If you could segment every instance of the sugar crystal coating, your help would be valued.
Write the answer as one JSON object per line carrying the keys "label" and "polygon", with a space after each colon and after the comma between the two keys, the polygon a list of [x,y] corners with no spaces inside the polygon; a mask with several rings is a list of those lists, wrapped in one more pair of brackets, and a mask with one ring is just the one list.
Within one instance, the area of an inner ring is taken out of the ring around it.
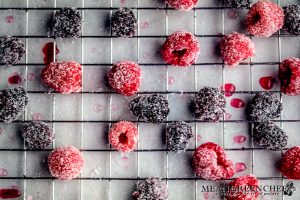
{"label": "sugar crystal coating", "polygon": [[16,87],[18,88],[9,89],[5,89],[0,91],[0,120],[4,121],[5,123],[9,123],[15,120],[21,115],[25,108],[28,103],[28,98],[27,93],[23,87]]}
{"label": "sugar crystal coating", "polygon": [[281,62],[280,67],[279,65],[278,77],[280,81],[281,85],[281,90],[284,94],[289,95],[300,95],[300,59],[291,57],[292,58],[288,58]]}
{"label": "sugar crystal coating", "polygon": [[127,8],[120,8],[112,15],[111,22],[111,27],[114,34],[118,37],[131,37],[135,35],[135,31],[137,24],[137,20],[132,10],[131,10]]}
{"label": "sugar crystal coating", "polygon": [[255,124],[253,132],[253,137],[255,142],[260,146],[273,150],[281,150],[286,147],[288,138],[287,134],[279,127],[273,122],[269,121],[259,123]]}
{"label": "sugar crystal coating", "polygon": [[288,5],[284,10],[285,17],[284,26],[285,30],[289,33],[293,35],[300,35],[300,5]]}
{"label": "sugar crystal coating", "polygon": [[258,199],[260,194],[259,185],[259,180],[255,177],[252,175],[246,175],[237,178],[227,184],[228,191],[226,193],[226,200],[256,200]]}
{"label": "sugar crystal coating", "polygon": [[48,65],[42,70],[41,77],[42,82],[46,85],[58,92],[64,94],[68,94],[74,92],[78,92],[81,90],[82,84],[82,67],[79,63],[72,61],[61,61],[63,62],[59,62],[55,63],[53,62]]}
{"label": "sugar crystal coating", "polygon": [[283,27],[284,21],[284,12],[282,8],[275,3],[274,3],[270,1],[259,1],[253,5],[250,9],[247,15],[246,19],[246,23],[249,34],[250,33],[253,35],[258,36],[269,37]]}
{"label": "sugar crystal coating", "polygon": [[178,10],[184,11],[188,11],[195,7],[196,3],[197,5],[198,0],[166,0],[166,3],[171,7]]}
{"label": "sugar crystal coating", "polygon": [[191,125],[185,122],[181,121],[176,121],[167,126],[167,136],[168,142],[167,140],[168,146],[168,147],[171,151],[180,152],[185,151],[189,142],[193,136],[192,132],[192,128]]}
{"label": "sugar crystal coating", "polygon": [[241,8],[245,7],[243,8],[249,7],[251,2],[253,1],[249,0],[223,0],[223,4],[226,6],[231,6],[235,8]]}
{"label": "sugar crystal coating", "polygon": [[123,152],[128,152],[132,151],[135,147],[137,143],[138,139],[138,130],[136,126],[131,122],[124,121],[120,121],[112,125],[112,126],[109,131],[109,141],[112,146],[117,150]]}
{"label": "sugar crystal coating", "polygon": [[234,165],[232,161],[228,159],[223,148],[216,144],[211,142],[209,142],[201,145],[196,149],[193,155],[192,163],[192,167],[195,174],[200,177],[204,179],[211,180],[217,180],[229,178],[233,176],[235,172]]}
{"label": "sugar crystal coating", "polygon": [[251,102],[248,105],[249,119],[253,121],[265,121],[276,118],[280,117],[280,114],[283,108],[282,104],[279,99],[277,95],[275,93],[267,92],[259,92],[253,97]]}
{"label": "sugar crystal coating", "polygon": [[56,10],[54,14],[53,27],[54,37],[69,38],[75,38],[80,36],[81,28],[82,30],[82,18],[80,12],[75,8],[70,8],[66,7],[68,8],[62,8],[57,11]]}
{"label": "sugar crystal coating", "polygon": [[129,105],[129,108],[135,116],[148,122],[153,123],[162,123],[163,121],[167,116],[169,112],[169,106],[168,101],[163,95],[159,94],[152,94],[154,95],[146,96],[139,96],[132,100]]}
{"label": "sugar crystal coating", "polygon": [[137,191],[133,192],[132,197],[133,195],[133,200],[166,200],[168,197],[168,191],[167,186],[160,178],[150,177],[137,185]]}
{"label": "sugar crystal coating", "polygon": [[47,124],[43,122],[39,121],[33,121],[25,124],[24,125],[21,131],[22,133],[22,135],[28,147],[32,149],[44,149],[48,147],[52,144],[54,138],[54,134],[50,126]]}
{"label": "sugar crystal coating", "polygon": [[237,65],[243,60],[253,57],[255,54],[255,46],[252,40],[248,37],[246,35],[235,32],[232,33],[224,36],[224,37],[221,41],[220,45],[221,55],[224,62],[226,66],[232,67]]}
{"label": "sugar crystal coating", "polygon": [[224,115],[225,111],[225,105],[226,103],[225,98],[218,88],[208,87],[204,87],[203,89],[199,90],[194,101],[195,113],[195,117],[200,120],[203,121],[215,122],[218,121]]}
{"label": "sugar crystal coating", "polygon": [[23,42],[18,38],[10,36],[4,36],[0,37],[0,62],[4,63],[7,65],[13,65],[19,62],[25,53],[25,46]]}
{"label": "sugar crystal coating", "polygon": [[279,164],[278,169],[286,178],[300,180],[300,146],[296,146],[289,149],[284,153],[282,158]]}
{"label": "sugar crystal coating", "polygon": [[184,31],[177,31],[168,37],[162,47],[161,51],[162,57],[165,61],[166,63],[177,66],[186,67],[191,65],[194,64],[197,59],[199,54],[200,54],[200,46],[199,42],[195,36],[188,32]]}
{"label": "sugar crystal coating", "polygon": [[113,66],[109,73],[108,77],[110,86],[116,91],[121,94],[128,96],[135,94],[138,90],[141,84],[142,76],[142,71],[139,66],[139,65],[133,62],[129,61],[122,61],[113,65]]}
{"label": "sugar crystal coating", "polygon": [[64,147],[59,147],[53,150],[50,154],[48,158],[48,165],[51,175],[61,180],[70,180],[78,176],[82,169],[84,164],[84,160],[79,150],[76,148],[72,146],[68,146]]}

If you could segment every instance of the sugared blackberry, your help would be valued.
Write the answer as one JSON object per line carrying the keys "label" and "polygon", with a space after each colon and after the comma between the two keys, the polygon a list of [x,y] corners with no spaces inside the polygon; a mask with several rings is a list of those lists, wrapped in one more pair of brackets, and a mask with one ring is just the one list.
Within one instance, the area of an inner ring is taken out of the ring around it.
{"label": "sugared blackberry", "polygon": [[253,131],[253,137],[257,144],[268,149],[275,150],[281,150],[286,147],[288,138],[287,134],[273,122],[269,121],[264,121],[266,122],[258,123],[256,124]]}
{"label": "sugared blackberry", "polygon": [[284,22],[284,26],[285,30],[291,34],[296,35],[300,35],[300,5],[289,5],[284,11],[285,17]]}
{"label": "sugared blackberry", "polygon": [[235,8],[241,8],[245,7],[243,8],[249,7],[252,1],[250,0],[223,0],[223,4],[226,6],[231,6]]}
{"label": "sugared blackberry", "polygon": [[4,63],[7,65],[11,65],[15,64],[20,61],[22,57],[25,53],[25,46],[23,42],[19,39],[15,37],[9,36],[3,36],[1,37],[0,38],[0,62]]}
{"label": "sugared blackberry", "polygon": [[154,95],[146,96],[141,96],[137,97],[130,102],[129,107],[129,108],[135,116],[148,122],[153,123],[162,123],[162,122],[167,116],[169,112],[169,106],[168,101],[163,95],[159,94],[152,94]]}
{"label": "sugared blackberry", "polygon": [[248,105],[249,119],[253,121],[265,121],[279,117],[282,110],[282,104],[279,99],[276,95],[275,93],[267,92],[260,92],[255,95],[252,100]]}
{"label": "sugared blackberry", "polygon": [[133,192],[133,194],[132,195],[134,200],[166,200],[168,197],[168,191],[167,187],[165,183],[160,180],[162,179],[158,178],[151,177],[149,178],[148,178],[143,182],[137,185],[137,191]]}
{"label": "sugared blackberry", "polygon": [[47,124],[43,122],[39,121],[34,121],[27,123],[23,126],[22,131],[22,135],[25,141],[29,148],[34,149],[44,149],[50,146],[51,145],[54,138],[54,135],[52,130],[50,126]]}
{"label": "sugared blackberry", "polygon": [[137,20],[132,10],[131,10],[127,8],[120,8],[114,13],[111,19],[111,27],[114,34],[118,37],[130,37],[134,36],[137,22]]}
{"label": "sugared blackberry", "polygon": [[209,87],[205,87],[199,91],[196,95],[195,102],[194,100],[195,116],[196,118],[202,121],[216,122],[217,121],[224,115],[225,111],[225,106],[226,102],[224,97],[222,93],[217,88]]}
{"label": "sugared blackberry", "polygon": [[1,91],[0,92],[0,120],[4,121],[5,123],[9,123],[17,119],[19,115],[21,115],[24,110],[26,105],[28,104],[28,100],[27,93],[23,87],[16,87],[18,88],[10,89],[5,89]]}
{"label": "sugared blackberry", "polygon": [[182,121],[176,121],[178,122],[174,122],[167,126],[167,136],[168,142],[167,140],[168,146],[168,148],[172,151],[178,152],[185,151],[190,140],[193,136],[192,132],[192,128],[190,124],[187,123]]}

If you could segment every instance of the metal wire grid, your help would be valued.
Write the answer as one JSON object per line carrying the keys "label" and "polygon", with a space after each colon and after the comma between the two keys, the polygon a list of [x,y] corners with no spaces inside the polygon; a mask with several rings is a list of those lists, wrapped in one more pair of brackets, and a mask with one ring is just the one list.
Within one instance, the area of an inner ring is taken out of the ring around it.
{"label": "metal wire grid", "polygon": [[[112,112],[109,108],[109,120],[84,120],[83,113],[84,111],[83,102],[84,104],[83,95],[92,93],[109,95],[109,106],[111,109],[112,101],[112,96],[114,92],[93,92],[88,91],[86,92],[81,92],[77,95],[81,95],[81,120],[55,120],[55,95],[52,93],[52,120],[44,120],[44,121],[52,124],[54,131],[56,123],[72,122],[73,123],[81,123],[80,147],[82,152],[88,151],[105,152],[109,152],[109,177],[93,178],[95,177],[80,177],[75,180],[80,180],[80,199],[83,199],[82,184],[82,180],[108,180],[109,186],[108,199],[112,199],[111,194],[111,181],[116,180],[130,180],[139,181],[144,179],[146,177],[140,177],[139,168],[139,152],[166,152],[166,177],[162,178],[168,183],[169,180],[181,180],[194,181],[195,189],[194,199],[198,198],[197,184],[200,179],[196,177],[182,178],[169,178],[169,160],[168,149],[136,149],[137,155],[136,160],[137,174],[137,178],[126,178],[112,177],[112,173],[111,169],[112,163],[112,152],[116,151],[111,148],[107,149],[83,149],[83,123],[103,123],[110,124],[117,121],[112,120]],[[82,46],[81,51],[81,62],[83,66],[89,66],[93,65],[108,66],[112,65],[112,48],[114,36],[110,32],[110,36],[84,36],[84,28],[80,37]],[[230,7],[198,7],[193,10],[194,14],[194,34],[198,37],[222,37],[225,33],[225,25],[224,9],[229,8]],[[168,97],[169,94],[177,93],[190,94],[195,95],[197,90],[197,78],[196,67],[202,65],[222,65],[222,82],[224,85],[224,67],[223,63],[198,63],[194,64],[194,84],[195,92],[185,92],[169,91],[168,86],[168,66],[163,63],[141,63],[139,59],[140,45],[140,38],[164,38],[168,36],[168,10],[171,9],[167,7],[161,8],[157,8],[139,7],[139,0],[136,6],[131,8],[137,10],[137,20],[139,25],[139,10],[152,10],[161,9],[165,10],[165,21],[166,25],[165,30],[165,35],[153,36],[142,36],[138,35],[133,37],[137,39],[137,60],[140,65],[150,66],[155,65],[163,65],[166,69],[166,79],[165,84],[166,91],[146,92],[139,92],[138,95],[143,94],[160,93],[164,94]],[[222,13],[222,35],[197,35],[196,32],[197,9],[220,9]],[[84,42],[83,38],[110,38],[110,63],[84,63]],[[23,149],[0,149],[0,151],[21,151],[24,155],[23,169],[24,175],[23,177],[0,177],[0,179],[19,179],[23,180],[23,198],[26,199],[26,192],[27,180],[49,179],[52,180],[52,199],[55,200],[55,180],[51,177],[34,177],[26,176],[27,166],[27,152],[32,151],[40,151],[27,149],[24,142]],[[28,38],[50,38],[47,36],[38,36],[28,35],[28,12],[31,10],[53,10],[58,9],[56,6],[56,0],[54,0],[54,8],[30,8],[27,0],[26,1],[26,8],[0,8],[0,10],[15,9],[26,10],[26,35],[20,35],[16,37],[25,38],[26,52],[28,52]],[[253,85],[252,66],[259,65],[278,65],[280,62],[253,62],[250,59],[250,63],[243,63],[240,65],[250,65],[251,87],[251,91],[238,91],[234,93],[241,93],[252,94],[258,92],[253,90]],[[84,0],[82,0],[82,8],[78,8],[83,11],[82,14],[83,19],[86,10],[95,10],[110,9],[110,17],[113,11],[118,8],[113,7],[113,0],[111,0],[111,8],[100,8],[84,7]],[[251,123],[251,134],[252,132],[252,123],[246,120],[225,120],[226,119],[221,120],[223,131],[223,146],[225,146],[224,141],[225,123],[243,123],[247,122]],[[281,60],[281,37],[294,37],[289,35],[280,33],[272,36],[278,38],[278,44],[279,60]],[[253,174],[254,162],[254,150],[263,150],[254,146],[253,140],[250,148],[244,148],[244,150],[250,150],[252,154],[251,159],[252,168],[251,170]],[[25,61],[25,74],[27,78],[28,65],[43,65],[43,63],[28,63],[28,58],[26,53]],[[271,180],[278,179],[284,181],[283,177],[258,177],[262,180]],[[27,117],[26,110],[23,119],[12,123],[22,123],[30,121]],[[273,120],[279,122],[282,126],[282,122],[300,122],[300,120],[283,120],[280,116],[280,120]],[[197,123],[203,123],[201,121],[194,119],[192,120],[187,120],[195,125],[195,131],[197,134]],[[43,94],[47,91],[28,91],[28,93],[39,94]],[[227,148],[225,150],[237,151],[241,148]],[[134,120],[139,128],[139,123],[145,123],[142,121]],[[280,94],[280,99],[282,102],[282,94],[278,91],[272,91]],[[196,136],[195,138],[195,149],[198,145]],[[55,46],[54,44],[53,54],[55,59]],[[194,151],[194,147],[193,149],[189,149],[186,151]],[[280,0],[276,1],[280,6]],[[167,120],[163,123],[171,123]],[[54,142],[52,147],[54,148],[56,142]],[[27,81],[25,87],[27,90]]]}

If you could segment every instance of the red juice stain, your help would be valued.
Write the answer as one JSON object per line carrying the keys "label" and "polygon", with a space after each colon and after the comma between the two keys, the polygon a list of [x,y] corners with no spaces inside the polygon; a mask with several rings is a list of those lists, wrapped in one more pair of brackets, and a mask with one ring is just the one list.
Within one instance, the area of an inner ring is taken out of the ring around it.
{"label": "red juice stain", "polygon": [[0,189],[0,199],[6,199],[13,198],[17,198],[21,196],[21,192],[17,189]]}
{"label": "red juice stain", "polygon": [[209,198],[209,193],[208,192],[204,192],[203,194],[203,198],[206,200],[210,199]]}
{"label": "red juice stain", "polygon": [[42,114],[40,113],[34,113],[32,116],[32,120],[39,121],[42,119]]}
{"label": "red juice stain", "polygon": [[237,108],[241,108],[245,107],[245,102],[242,100],[238,98],[233,98],[235,99],[232,99],[230,104],[231,104],[232,107]]}
{"label": "red juice stain", "polygon": [[225,93],[225,96],[228,97],[232,96],[233,94],[234,91],[235,93],[236,88],[234,84],[230,83],[227,83],[222,86],[222,91],[226,92]]}
{"label": "red juice stain", "polygon": [[240,135],[236,135],[238,136],[234,136],[233,139],[234,142],[239,144],[245,142],[247,138],[246,136]]}
{"label": "red juice stain", "polygon": [[141,28],[143,29],[147,29],[149,27],[149,23],[146,21],[141,23]]}
{"label": "red juice stain", "polygon": [[175,80],[175,78],[171,76],[169,77],[168,78],[168,84],[170,85],[174,84]]}
{"label": "red juice stain", "polygon": [[233,116],[229,113],[225,113],[225,120],[227,120],[231,119],[231,116]]}
{"label": "red juice stain", "polygon": [[14,21],[14,17],[12,16],[7,16],[5,19],[5,21],[9,24],[13,22]]}
{"label": "red juice stain", "polygon": [[100,104],[96,104],[95,106],[94,104],[94,111],[98,113],[99,112],[103,111],[104,106]]}
{"label": "red juice stain", "polygon": [[3,168],[0,168],[0,178],[2,175],[2,177],[7,175],[7,170]]}
{"label": "red juice stain", "polygon": [[237,172],[241,172],[246,170],[247,168],[245,163],[239,162],[241,163],[236,163],[235,166],[235,171]]}
{"label": "red juice stain", "polygon": [[273,84],[275,81],[275,79],[271,76],[267,76],[265,77],[261,77],[259,80],[259,82],[262,88],[266,90],[269,90],[273,88]]}
{"label": "red juice stain", "polygon": [[8,78],[8,83],[11,84],[20,84],[22,81],[22,79],[20,75],[16,73],[15,73]]}
{"label": "red juice stain", "polygon": [[232,10],[228,12],[228,17],[232,19],[237,19],[238,15],[237,11],[233,10]]}
{"label": "red juice stain", "polygon": [[[44,63],[47,64],[48,64],[54,61],[54,45],[56,45],[52,42],[48,42],[50,43],[46,43],[43,48],[42,51],[44,55]],[[56,47],[55,54],[57,55],[59,53],[59,49],[57,48],[57,44],[56,46],[55,49]]]}

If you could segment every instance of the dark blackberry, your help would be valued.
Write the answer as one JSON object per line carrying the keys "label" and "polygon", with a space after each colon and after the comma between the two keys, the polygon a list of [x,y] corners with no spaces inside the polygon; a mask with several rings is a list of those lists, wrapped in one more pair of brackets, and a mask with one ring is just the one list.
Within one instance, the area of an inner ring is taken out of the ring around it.
{"label": "dark blackberry", "polygon": [[195,102],[194,100],[195,116],[196,118],[202,121],[215,122],[217,121],[224,115],[225,111],[225,105],[226,103],[225,98],[221,92],[217,88],[209,87],[205,87],[199,91],[196,95]]}
{"label": "dark blackberry", "polygon": [[39,121],[33,121],[25,124],[24,125],[21,132],[24,139],[29,148],[34,149],[44,149],[50,146],[51,145],[54,138],[54,135],[52,130],[50,126],[47,124],[43,122]]}
{"label": "dark blackberry", "polygon": [[80,12],[75,8],[61,8],[61,9],[55,12],[54,15],[54,19],[53,21],[54,25],[53,29],[54,35],[55,37],[68,38],[72,38],[79,37],[82,27],[82,17]]}
{"label": "dark blackberry", "polygon": [[288,138],[287,134],[273,122],[269,121],[266,121],[261,123],[257,123],[254,128],[253,135],[254,141],[260,146],[273,150],[281,150],[286,147]]}
{"label": "dark blackberry", "polygon": [[135,33],[136,26],[137,22],[137,20],[132,10],[131,10],[127,8],[120,8],[114,13],[111,19],[111,27],[114,34],[118,37],[132,37]]}
{"label": "dark blackberry", "polygon": [[284,23],[284,27],[287,32],[294,35],[300,35],[300,5],[289,5],[284,11],[285,16]]}
{"label": "dark blackberry", "polygon": [[27,94],[24,88],[22,87],[16,87],[18,88],[10,89],[5,89],[1,91],[0,92],[0,120],[4,121],[5,123],[9,123],[17,119],[19,115],[21,115],[25,108],[25,107],[28,103],[28,99]]}
{"label": "dark blackberry", "polygon": [[130,102],[129,107],[129,108],[135,116],[148,122],[153,123],[162,123],[162,122],[167,116],[169,112],[169,107],[168,101],[163,95],[159,94],[152,94],[154,95],[146,96],[141,96],[137,97]]}
{"label": "dark blackberry", "polygon": [[260,92],[255,95],[252,99],[248,106],[249,118],[250,120],[255,121],[265,121],[279,117],[282,110],[282,104],[278,98],[275,93],[267,92]]}
{"label": "dark blackberry", "polygon": [[4,63],[7,65],[12,65],[18,63],[21,59],[22,57],[25,53],[25,46],[21,40],[15,37],[9,36],[4,36],[0,37],[0,62]]}
{"label": "dark blackberry", "polygon": [[148,178],[143,182],[137,185],[137,191],[133,192],[133,194],[132,195],[134,200],[166,200],[168,197],[168,191],[167,187],[165,183],[160,180],[162,179],[158,178],[151,177],[149,178]]}
{"label": "dark blackberry", "polygon": [[230,6],[236,8],[243,8],[250,7],[250,5],[252,1],[250,0],[223,0],[223,4],[226,6]]}
{"label": "dark blackberry", "polygon": [[176,121],[178,122],[173,122],[173,123],[167,126],[167,136],[168,142],[167,140],[168,146],[168,147],[171,151],[180,152],[185,151],[190,140],[193,136],[192,132],[192,128],[191,125],[185,122],[181,121]]}

